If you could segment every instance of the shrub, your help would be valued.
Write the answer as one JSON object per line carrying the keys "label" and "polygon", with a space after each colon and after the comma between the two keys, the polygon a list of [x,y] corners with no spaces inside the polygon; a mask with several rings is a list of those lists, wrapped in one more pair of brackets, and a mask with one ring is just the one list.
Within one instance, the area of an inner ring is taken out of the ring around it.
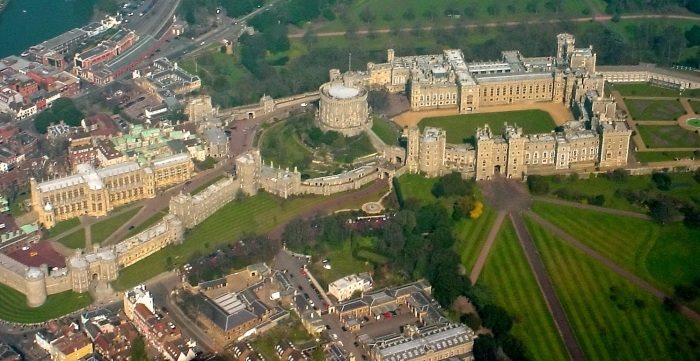
{"label": "shrub", "polygon": [[652,180],[656,185],[656,187],[660,190],[665,191],[670,190],[672,182],[672,180],[670,176],[666,173],[654,173],[652,176]]}
{"label": "shrub", "polygon": [[541,176],[534,175],[530,175],[527,180],[527,184],[529,189],[531,193],[536,194],[547,194],[549,191],[549,183],[547,179]]}

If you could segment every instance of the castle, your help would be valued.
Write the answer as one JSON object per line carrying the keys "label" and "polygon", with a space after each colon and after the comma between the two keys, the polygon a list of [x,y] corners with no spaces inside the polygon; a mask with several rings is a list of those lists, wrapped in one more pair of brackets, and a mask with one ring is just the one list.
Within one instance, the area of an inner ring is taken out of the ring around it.
{"label": "castle", "polygon": [[596,74],[596,56],[591,47],[575,48],[575,36],[564,33],[557,36],[557,56],[525,57],[518,51],[503,51],[499,61],[467,62],[461,50],[449,49],[440,54],[396,57],[393,49],[387,49],[387,63],[368,63],[366,72],[352,74],[353,81],[367,86],[372,89],[384,89],[393,93],[403,92],[407,93],[412,111],[455,108],[461,113],[477,112],[483,106],[541,102],[558,102],[569,105],[574,98],[592,89],[597,89],[602,95],[603,77]]}

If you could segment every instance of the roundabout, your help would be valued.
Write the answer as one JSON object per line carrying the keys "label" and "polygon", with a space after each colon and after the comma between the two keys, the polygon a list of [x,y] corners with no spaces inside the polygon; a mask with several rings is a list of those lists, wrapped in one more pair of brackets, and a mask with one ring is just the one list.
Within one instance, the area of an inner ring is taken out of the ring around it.
{"label": "roundabout", "polygon": [[371,215],[372,214],[376,214],[381,213],[384,209],[384,207],[378,202],[367,202],[362,205],[361,209],[366,213]]}

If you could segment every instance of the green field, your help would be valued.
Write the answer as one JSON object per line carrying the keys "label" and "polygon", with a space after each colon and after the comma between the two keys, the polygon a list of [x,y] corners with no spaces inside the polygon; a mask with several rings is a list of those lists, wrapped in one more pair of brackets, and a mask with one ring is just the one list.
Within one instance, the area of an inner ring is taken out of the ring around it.
{"label": "green field", "polygon": [[[398,24],[406,26],[417,23],[436,23],[448,25],[457,24],[463,21],[493,21],[501,19],[509,20],[557,17],[563,16],[572,17],[586,16],[591,13],[586,3],[572,0],[565,0],[555,3],[542,0],[536,0],[525,2],[514,0],[507,0],[499,2],[493,2],[474,0],[453,1],[449,0],[439,0],[428,2],[420,0],[384,0],[380,1],[354,0],[345,11],[340,12],[338,16],[361,26],[389,27],[393,24]],[[322,27],[323,31],[344,29],[344,23],[339,19],[328,23]],[[600,6],[598,0],[592,2]],[[448,15],[459,15],[452,18]]]}
{"label": "green field", "polygon": [[462,264],[469,273],[472,269],[485,242],[497,215],[495,211],[489,207],[485,207],[482,216],[476,220],[466,219],[461,219],[455,224],[454,231],[454,235],[456,240],[455,245],[455,250],[459,256]]}
{"label": "green field", "polygon": [[[311,268],[313,274],[325,289],[329,283],[345,276],[355,273],[368,272],[373,271],[373,264],[356,258],[352,256],[351,242],[348,240],[343,242],[337,247],[318,254],[315,253],[314,262]],[[374,247],[374,239],[371,237],[365,237],[355,240],[359,246],[366,247]],[[331,266],[330,270],[323,268],[322,259],[329,259]]]}
{"label": "green field", "polygon": [[85,249],[86,247],[85,228],[80,229],[75,231],[56,241],[67,247],[73,249]]}
{"label": "green field", "polygon": [[115,231],[120,227],[125,224],[140,211],[141,207],[136,207],[136,208],[126,211],[94,224],[91,227],[91,240],[92,244],[96,244],[101,243],[105,240]]}
{"label": "green field", "polygon": [[492,113],[469,114],[449,116],[425,118],[419,122],[419,126],[421,130],[427,127],[436,127],[444,129],[447,134],[447,142],[459,144],[468,142],[473,143],[473,137],[477,127],[482,127],[487,123],[494,133],[501,134],[504,123],[515,124],[523,128],[524,133],[543,133],[552,131],[556,126],[552,118],[547,112],[540,110],[524,110],[522,111],[516,111]]}
{"label": "green field", "polygon": [[46,302],[41,306],[37,308],[31,308],[26,305],[26,297],[21,293],[5,285],[0,283],[0,319],[13,322],[22,323],[37,323],[57,318],[85,307],[92,303],[92,299],[88,293],[78,294],[71,291],[64,292],[48,296]]}
{"label": "green field", "polygon": [[700,118],[692,118],[687,120],[688,124],[689,125],[693,127],[698,128],[699,128],[700,131]]}
{"label": "green field", "polygon": [[612,89],[617,91],[624,96],[633,96],[656,97],[679,97],[679,91],[675,89],[665,88],[651,85],[648,83],[631,83],[629,84],[613,84]]}
{"label": "green field", "polygon": [[648,148],[689,148],[700,147],[700,135],[688,130],[684,129],[677,125],[664,126],[654,125],[638,125],[637,127],[640,135]]}
{"label": "green field", "polygon": [[577,341],[589,360],[697,360],[697,345],[700,340],[700,330],[696,324],[677,313],[664,310],[659,300],[638,288],[563,241],[553,236],[537,225],[528,220],[528,225],[539,252],[555,287],[559,298],[575,333]]}
{"label": "green field", "polygon": [[515,319],[512,334],[526,345],[528,358],[532,360],[563,360],[568,358],[566,350],[560,337],[535,279],[510,221],[506,219],[499,233],[478,283],[485,286],[495,304],[505,308]]}
{"label": "green field", "polygon": [[[168,247],[120,271],[115,287],[121,290],[134,286],[169,269],[168,260],[172,261],[170,266],[183,265],[197,251],[204,252],[235,240],[247,233],[264,233],[270,231],[276,226],[297,216],[302,212],[320,203],[331,200],[341,194],[330,196],[313,196],[295,197],[285,200],[266,193],[262,193],[255,196],[229,203],[186,234],[183,244]],[[358,206],[367,201],[377,199],[377,194],[371,194],[366,198],[358,199],[352,204],[343,204],[342,208]]]}
{"label": "green field", "polygon": [[47,231],[49,237],[54,237],[62,233],[80,225],[80,221],[78,217],[59,222],[53,227]]}
{"label": "green field", "polygon": [[696,114],[700,114],[700,101],[696,100],[690,100],[689,103]]}
{"label": "green field", "polygon": [[266,130],[260,140],[260,149],[262,157],[266,162],[273,161],[273,164],[292,168],[296,166],[302,169],[308,165],[312,156],[312,151],[299,140],[292,127],[287,126],[287,122],[281,121]]}
{"label": "green field", "polygon": [[559,189],[566,188],[572,191],[580,193],[587,196],[593,196],[601,194],[605,197],[604,207],[641,212],[643,213],[648,210],[636,204],[631,204],[624,198],[616,196],[616,191],[639,190],[645,190],[650,192],[655,195],[663,193],[678,198],[686,200],[690,200],[700,194],[700,184],[694,180],[691,173],[668,173],[672,180],[671,190],[662,192],[656,189],[649,175],[635,176],[628,176],[626,180],[622,182],[617,182],[607,179],[605,175],[601,175],[587,179],[583,179],[571,180],[567,178],[563,179],[559,179],[556,177],[547,177],[550,181],[550,194],[554,194]]}
{"label": "green field", "polygon": [[397,195],[402,202],[412,198],[420,203],[418,204],[425,205],[430,204],[439,200],[433,195],[431,191],[438,179],[439,178],[428,178],[418,174],[405,174],[395,179],[398,183]]}
{"label": "green field", "polygon": [[392,122],[381,118],[374,118],[373,122],[372,131],[386,144],[392,146],[398,146],[401,133],[398,126]]}
{"label": "green field", "polygon": [[695,156],[693,152],[685,151],[666,151],[662,152],[639,152],[635,153],[635,157],[639,162],[648,163],[657,162],[672,161],[678,159],[683,159],[694,158]]}
{"label": "green field", "polygon": [[662,100],[652,99],[634,99],[626,98],[625,103],[630,113],[634,120],[675,120],[680,116],[686,114],[685,110],[680,102],[675,99],[666,99]]}

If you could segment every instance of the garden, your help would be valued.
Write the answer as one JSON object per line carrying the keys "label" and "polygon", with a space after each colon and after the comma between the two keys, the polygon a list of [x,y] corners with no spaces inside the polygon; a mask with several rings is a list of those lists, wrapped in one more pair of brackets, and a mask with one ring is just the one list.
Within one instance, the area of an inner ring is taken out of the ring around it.
{"label": "garden", "polygon": [[625,103],[633,120],[675,120],[680,116],[686,114],[686,112],[681,103],[675,99],[636,99],[626,98]]}
{"label": "garden", "polygon": [[539,133],[548,133],[554,130],[556,126],[555,122],[547,112],[540,110],[524,110],[520,111],[515,111],[491,113],[470,114],[425,118],[418,124],[422,131],[426,127],[437,127],[446,131],[447,139],[447,143],[459,144],[466,143],[470,143],[475,144],[474,135],[478,127],[482,127],[487,123],[494,134],[501,134],[503,131],[504,122],[521,127],[526,134]]}
{"label": "garden", "polygon": [[700,147],[700,135],[694,132],[684,129],[677,125],[646,125],[638,124],[637,128],[646,146],[650,148],[696,148]]}

